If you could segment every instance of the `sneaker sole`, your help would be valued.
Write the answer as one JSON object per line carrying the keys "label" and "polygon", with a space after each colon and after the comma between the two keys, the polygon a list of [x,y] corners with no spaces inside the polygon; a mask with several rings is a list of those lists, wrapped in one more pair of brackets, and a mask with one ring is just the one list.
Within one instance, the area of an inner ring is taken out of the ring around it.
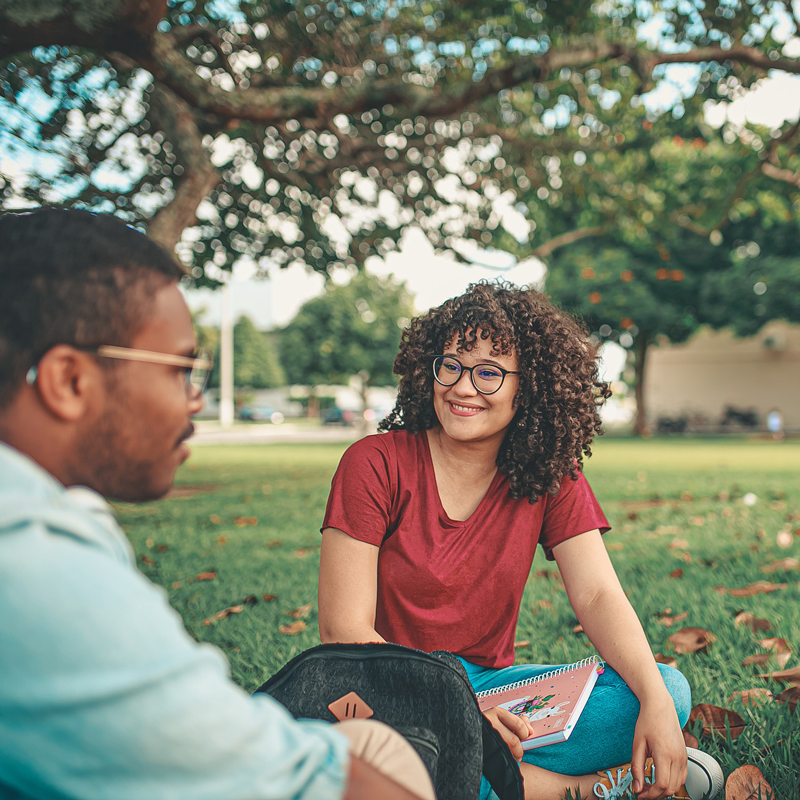
{"label": "sneaker sole", "polygon": [[689,764],[689,772],[686,783],[686,790],[692,800],[712,800],[718,796],[723,789],[724,779],[721,767],[714,758],[701,751],[691,748],[687,748],[687,753]]}

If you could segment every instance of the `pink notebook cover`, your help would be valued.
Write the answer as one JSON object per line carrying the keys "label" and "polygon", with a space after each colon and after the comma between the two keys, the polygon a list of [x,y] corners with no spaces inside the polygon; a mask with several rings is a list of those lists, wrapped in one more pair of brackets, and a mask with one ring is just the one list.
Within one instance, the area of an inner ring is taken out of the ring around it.
{"label": "pink notebook cover", "polygon": [[574,727],[597,679],[604,669],[604,663],[592,658],[541,675],[529,680],[512,684],[477,694],[480,710],[484,711],[492,707],[501,706],[527,719],[534,729],[534,733],[522,743],[523,749],[530,749],[566,740]]}

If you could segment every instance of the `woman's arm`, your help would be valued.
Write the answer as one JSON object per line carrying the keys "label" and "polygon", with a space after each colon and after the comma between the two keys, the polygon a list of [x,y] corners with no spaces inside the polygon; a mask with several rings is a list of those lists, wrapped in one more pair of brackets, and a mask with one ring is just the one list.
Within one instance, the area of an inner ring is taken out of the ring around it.
{"label": "woman's arm", "polygon": [[[639,700],[641,706],[634,737],[632,764],[636,791],[642,800],[651,800],[677,791],[686,779],[686,751],[674,704],[661,676],[640,622],[620,584],[598,530],[593,530],[562,542],[553,548],[553,554],[560,570],[571,605],[584,630],[602,657],[617,671]],[[639,793],[643,784],[644,762],[647,755],[652,756],[656,765],[655,783]]]}
{"label": "woman's arm", "polygon": [[386,641],[375,631],[379,547],[354,539],[337,528],[324,528],[321,549],[318,599],[320,639],[323,643],[338,642],[360,643]]}

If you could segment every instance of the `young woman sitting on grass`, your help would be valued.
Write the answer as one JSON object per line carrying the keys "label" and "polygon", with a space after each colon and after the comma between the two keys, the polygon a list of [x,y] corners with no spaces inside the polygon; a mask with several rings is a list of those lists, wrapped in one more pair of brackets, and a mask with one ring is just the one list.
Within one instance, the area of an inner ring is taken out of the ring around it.
{"label": "young woman sitting on grass", "polygon": [[[601,425],[597,408],[610,394],[598,377],[594,348],[583,329],[539,293],[503,284],[480,284],[413,321],[405,333],[394,367],[400,378],[397,406],[381,425],[386,434],[367,437],[348,448],[335,475],[324,519],[319,588],[319,623],[322,642],[393,642],[426,651],[445,649],[459,656],[476,692],[549,672],[553,665],[513,665],[515,629],[523,593],[537,544],[557,563],[574,613],[607,665],[568,741],[523,752],[520,742],[531,733],[526,722],[500,707],[485,712],[521,764],[526,799],[554,800],[577,788],[584,798],[689,796],[693,800],[720,791],[722,774],[714,759],[692,750],[688,757],[681,730],[691,708],[689,685],[679,671],[656,663],[640,623],[620,585],[600,536],[610,527],[580,468]],[[485,780],[481,797],[492,796]]]}

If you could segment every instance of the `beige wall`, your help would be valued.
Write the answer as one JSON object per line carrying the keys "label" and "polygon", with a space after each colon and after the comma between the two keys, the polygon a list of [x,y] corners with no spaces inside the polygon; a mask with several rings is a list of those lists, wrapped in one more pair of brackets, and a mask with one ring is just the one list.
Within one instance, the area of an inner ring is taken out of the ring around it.
{"label": "beige wall", "polygon": [[741,409],[755,408],[763,425],[767,413],[775,407],[781,411],[786,429],[800,429],[800,326],[774,322],[767,324],[755,337],[737,339],[728,331],[701,331],[686,343],[678,345],[665,344],[652,346],[649,352],[644,391],[649,425],[653,426],[658,417],[699,414],[705,416],[712,423],[717,423],[727,404]]}

